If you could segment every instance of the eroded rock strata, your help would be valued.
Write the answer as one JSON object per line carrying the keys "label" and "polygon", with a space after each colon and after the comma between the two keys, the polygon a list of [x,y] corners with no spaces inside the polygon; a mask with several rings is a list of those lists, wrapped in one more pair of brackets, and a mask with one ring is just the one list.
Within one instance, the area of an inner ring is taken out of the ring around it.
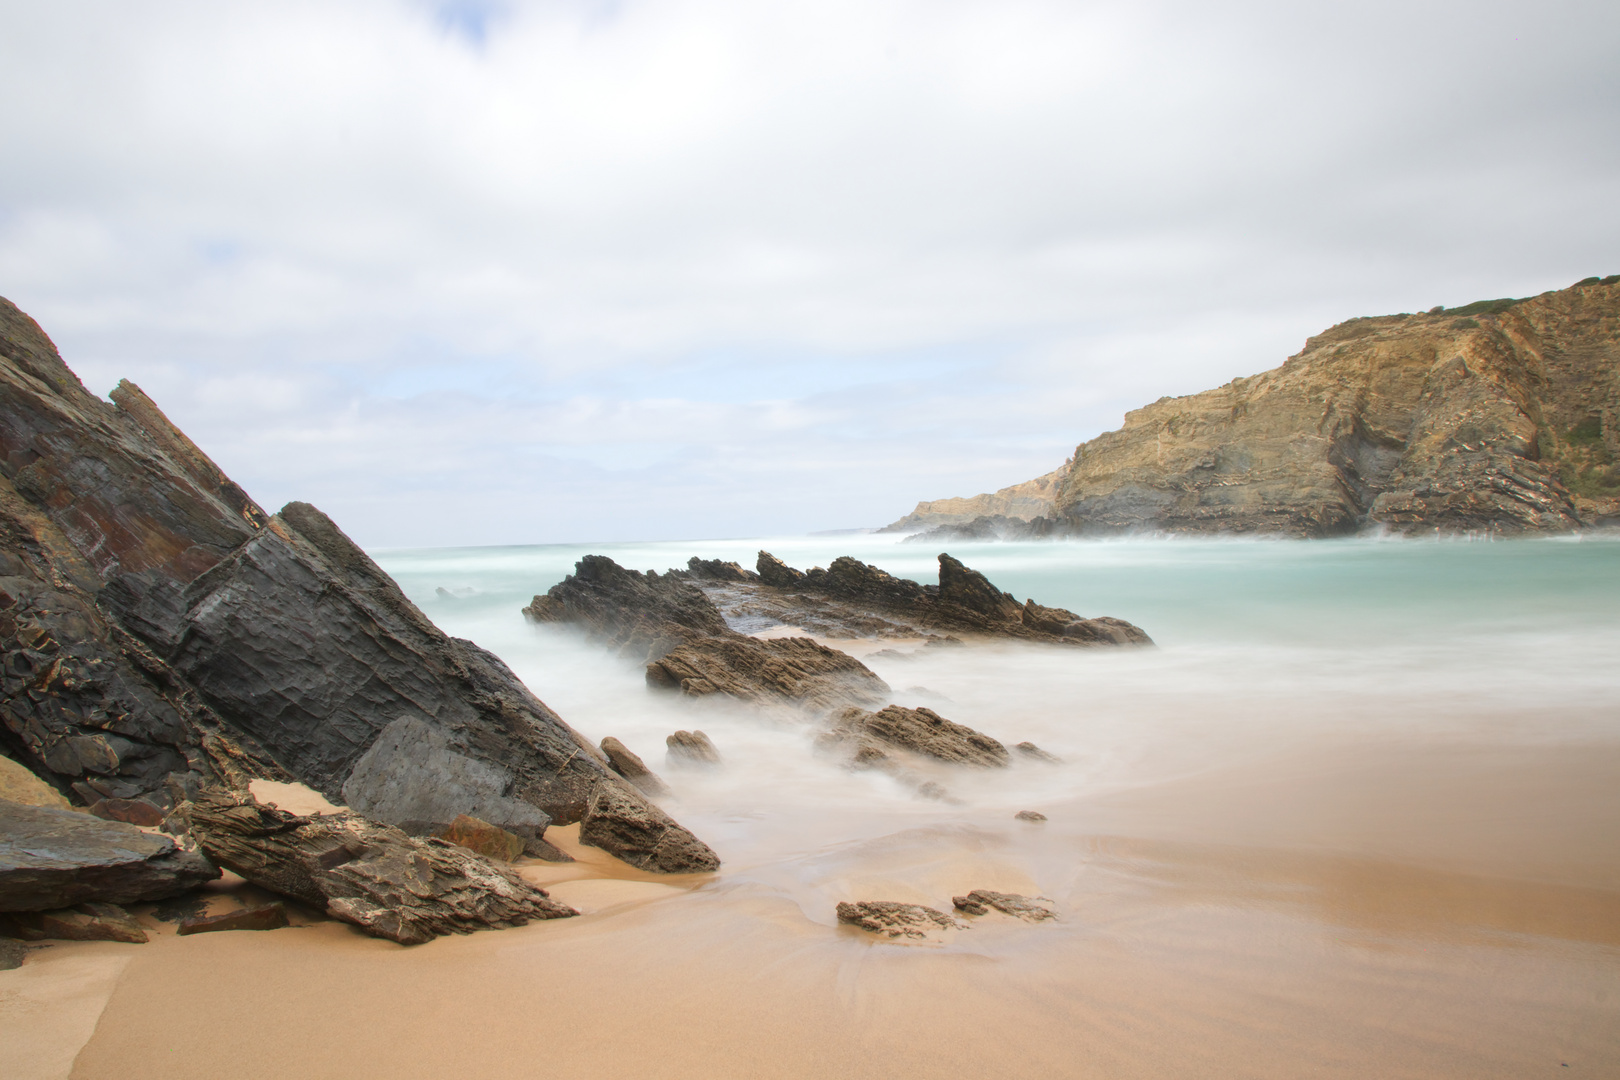
{"label": "eroded rock strata", "polygon": [[1127,414],[1124,426],[1080,445],[1045,510],[987,504],[975,515],[913,513],[905,527],[935,527],[928,540],[1031,538],[1133,531],[1264,533],[1308,537],[1338,535],[1371,528],[1403,533],[1487,531],[1504,534],[1559,532],[1620,521],[1620,274],[1522,300],[1485,301],[1460,308],[1348,320],[1314,337],[1282,366],[1196,395],[1163,399]]}
{"label": "eroded rock strata", "polygon": [[[109,404],[86,392],[34,321],[0,299],[0,682],[0,742],[6,752],[80,804],[141,801],[161,814],[208,786],[240,791],[253,776],[298,781],[379,820],[429,832],[468,812],[516,833],[538,836],[546,824],[580,822],[604,785],[619,799],[645,804],[647,828],[672,834],[649,849],[683,853],[671,871],[719,863],[712,853],[611,771],[600,754],[522,685],[500,660],[470,642],[446,637],[320,510],[296,501],[270,516],[233,483],[132,384],[120,383]],[[643,843],[634,852],[648,869],[665,869]]]}

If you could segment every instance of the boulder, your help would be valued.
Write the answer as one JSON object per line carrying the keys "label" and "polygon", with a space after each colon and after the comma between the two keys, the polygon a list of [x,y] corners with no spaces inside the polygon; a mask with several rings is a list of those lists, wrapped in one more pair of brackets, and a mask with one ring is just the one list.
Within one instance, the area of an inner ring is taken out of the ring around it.
{"label": "boulder", "polygon": [[689,873],[712,872],[721,864],[715,853],[685,830],[674,828],[670,818],[621,781],[599,785],[581,823],[580,842],[609,851],[632,866],[667,873]]}
{"label": "boulder", "polygon": [[969,727],[949,721],[928,708],[909,709],[891,704],[875,713],[857,709],[846,710],[838,716],[822,742],[824,749],[841,744],[848,746],[856,764],[870,766],[885,756],[887,748],[896,748],[947,763],[980,767],[1005,767],[1009,761],[1008,751],[1000,742]]}
{"label": "boulder", "polygon": [[54,940],[97,941],[112,941],[128,943],[147,943],[148,934],[129,913],[115,904],[87,902],[72,907],[42,912],[18,912],[0,916],[0,932],[25,941]]}
{"label": "boulder", "polygon": [[967,915],[979,916],[987,914],[993,910],[1030,922],[1038,922],[1055,918],[1055,911],[1039,902],[1042,898],[1035,898],[986,890],[974,890],[967,895],[953,898],[953,906]]}
{"label": "boulder", "polygon": [[444,934],[512,927],[534,920],[566,917],[578,914],[513,873],[457,845],[435,838],[417,839],[392,826],[374,822],[352,812],[301,817],[259,803],[246,793],[212,790],[200,793],[187,809],[193,835],[210,858],[262,888],[316,907],[371,934],[404,944],[418,944]]}
{"label": "boulder", "polygon": [[183,918],[178,925],[177,934],[184,935],[221,931],[262,931],[283,928],[290,924],[285,905],[279,901],[228,911],[213,915],[197,915]]}
{"label": "boulder", "polygon": [[614,771],[649,797],[656,797],[668,794],[669,790],[666,784],[646,766],[642,759],[631,751],[617,738],[609,736],[602,740],[600,748]]}
{"label": "boulder", "polygon": [[15,912],[52,910],[90,901],[128,904],[172,896],[220,876],[218,869],[199,853],[181,850],[170,837],[150,833],[125,823],[109,821],[72,811],[0,801],[0,911]]}
{"label": "boulder", "polygon": [[961,924],[944,913],[922,905],[882,901],[862,901],[858,902],[840,902],[836,909],[838,921],[887,938],[926,939],[942,931],[962,928]]}
{"label": "boulder", "polygon": [[441,838],[490,859],[509,863],[520,857],[524,851],[524,839],[499,827],[462,813],[445,830],[437,835]]}
{"label": "boulder", "polygon": [[1026,741],[1014,745],[1013,749],[1025,758],[1049,764],[1062,764],[1062,759],[1042,749],[1032,742]]}
{"label": "boulder", "polygon": [[25,805],[54,807],[61,809],[72,809],[71,805],[64,796],[25,767],[0,755],[0,799]]}
{"label": "boulder", "polygon": [[889,686],[858,659],[804,637],[762,639],[729,634],[690,640],[646,666],[646,682],[654,688],[677,690],[688,696],[698,697],[719,694],[765,706],[784,706],[813,713],[825,713],[851,706],[880,704],[888,696]]}
{"label": "boulder", "polygon": [[716,766],[721,764],[722,760],[711,739],[702,730],[692,731],[679,730],[666,738],[667,756],[670,765],[685,765]]}

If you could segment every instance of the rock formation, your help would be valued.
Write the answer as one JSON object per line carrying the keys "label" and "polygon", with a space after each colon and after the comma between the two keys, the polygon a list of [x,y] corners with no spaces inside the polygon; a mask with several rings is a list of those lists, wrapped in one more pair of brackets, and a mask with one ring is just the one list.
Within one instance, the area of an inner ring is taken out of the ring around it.
{"label": "rock formation", "polygon": [[977,520],[903,519],[914,525],[938,525],[932,543],[964,536],[1011,539],[1133,531],[1264,533],[1315,538],[1375,528],[1402,533],[1487,531],[1505,534],[1556,532],[1620,521],[1620,274],[1522,300],[1485,301],[1454,309],[1348,320],[1313,338],[1282,366],[1193,396],[1166,398],[1127,414],[1124,426],[1079,446],[1046,515],[1026,522],[991,508]]}
{"label": "rock formation", "polygon": [[141,945],[149,940],[147,933],[129,913],[117,904],[86,902],[67,908],[48,911],[0,914],[0,933],[25,941],[56,940],[91,941],[113,941]]}
{"label": "rock formation", "polygon": [[968,498],[952,498],[919,502],[912,513],[884,527],[880,532],[899,532],[950,525],[965,525],[979,518],[1000,518],[1017,521],[1026,521],[1051,514],[1053,502],[1073,462],[1067,461],[1057,469],[1038,478],[1001,489],[991,494],[983,494]]}
{"label": "rock formation", "polygon": [[953,897],[953,906],[966,915],[981,916],[994,910],[1028,922],[1039,922],[1055,918],[1056,913],[1036,898],[987,890],[974,890],[965,896]]}
{"label": "rock formation", "polygon": [[892,750],[902,750],[946,763],[984,768],[1006,767],[1010,759],[1006,747],[998,741],[971,728],[949,721],[927,708],[912,709],[891,705],[874,713],[858,709],[845,710],[818,741],[818,748],[845,752],[858,767],[879,767],[900,766],[892,754]]}
{"label": "rock formation", "polygon": [[615,737],[607,736],[602,741],[599,747],[615,772],[647,795],[655,798],[668,794],[669,789],[659,776],[646,766],[643,760]]}
{"label": "rock formation", "polygon": [[890,939],[907,938],[921,940],[936,936],[942,931],[960,929],[961,925],[944,913],[922,905],[900,903],[887,901],[861,901],[857,902],[840,902],[836,908],[838,921]]}
{"label": "rock formation", "polygon": [[405,944],[417,944],[445,934],[521,925],[533,919],[561,918],[578,914],[514,874],[453,843],[435,838],[418,839],[350,812],[300,817],[259,803],[248,794],[205,790],[186,809],[192,833],[210,858],[261,888],[307,903],[370,934]]}
{"label": "rock formation", "polygon": [[[642,801],[586,742],[537,698],[492,654],[440,632],[375,564],[316,508],[295,502],[268,516],[130,383],[120,383],[109,405],[86,392],[33,321],[0,300],[0,680],[7,700],[0,712],[0,747],[79,802],[140,801],[163,813],[207,785],[240,790],[251,777],[298,780],[354,810],[415,829],[440,829],[463,812],[536,838],[548,822],[578,822],[603,784]],[[695,850],[700,841],[672,837],[660,850]],[[666,815],[647,817],[684,834]]]}
{"label": "rock formation", "polygon": [[49,911],[87,902],[125,904],[171,897],[219,876],[219,870],[199,853],[181,850],[171,838],[70,810],[0,801],[0,912]]}

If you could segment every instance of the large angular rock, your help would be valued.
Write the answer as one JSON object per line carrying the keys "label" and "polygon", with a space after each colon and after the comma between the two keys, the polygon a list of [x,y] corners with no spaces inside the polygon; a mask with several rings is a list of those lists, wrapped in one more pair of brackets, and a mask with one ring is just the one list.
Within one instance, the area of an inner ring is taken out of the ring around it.
{"label": "large angular rock", "polygon": [[350,812],[303,817],[260,804],[245,793],[206,791],[186,808],[192,833],[211,858],[259,887],[305,902],[368,933],[404,944],[417,944],[445,934],[519,926],[531,920],[567,917],[578,913],[516,875],[455,844],[434,838],[418,839]]}
{"label": "large angular rock", "polygon": [[[580,820],[597,784],[615,779],[604,760],[490,653],[441,633],[334,523],[308,504],[291,503],[271,518],[238,488],[132,384],[120,384],[110,405],[84,391],[37,325],[0,300],[0,678],[10,707],[0,711],[0,746],[63,792],[86,804],[111,800],[110,809],[143,801],[161,813],[207,785],[241,788],[252,777],[301,781],[335,801],[365,759],[356,799],[376,815],[444,823],[474,807],[536,831],[535,814],[563,824]],[[429,760],[410,778],[434,790],[402,793],[395,808],[376,784],[377,775],[403,776],[401,731],[424,732]]]}
{"label": "large angular rock", "polygon": [[599,784],[595,791],[580,828],[580,842],[606,850],[635,867],[667,873],[710,872],[719,868],[720,861],[712,851],[623,782]]}
{"label": "large angular rock", "polygon": [[646,659],[658,658],[685,641],[731,633],[719,611],[684,575],[644,573],[623,568],[606,556],[588,555],[576,563],[575,572],[543,595],[536,596],[523,613],[530,621],[568,623],[582,627],[592,636],[630,656]]}
{"label": "large angular rock", "polygon": [[46,911],[92,901],[126,904],[169,897],[220,876],[218,869],[199,853],[180,850],[171,838],[142,831],[131,825],[105,820],[73,811],[0,801],[0,912]]}
{"label": "large angular rock", "polygon": [[646,682],[654,688],[676,689],[692,698],[718,694],[759,704],[787,706],[813,713],[825,713],[846,707],[879,704],[887,697],[890,687],[856,658],[803,637],[760,639],[729,633],[725,635],[693,639],[646,665]]}

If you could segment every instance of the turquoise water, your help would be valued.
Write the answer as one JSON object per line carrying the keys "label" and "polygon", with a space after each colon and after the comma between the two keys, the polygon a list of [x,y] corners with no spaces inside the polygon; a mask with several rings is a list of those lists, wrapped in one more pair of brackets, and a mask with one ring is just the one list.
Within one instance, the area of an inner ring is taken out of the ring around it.
{"label": "turquoise water", "polygon": [[[593,741],[615,734],[660,769],[664,736],[679,727],[708,730],[729,763],[720,773],[677,776],[674,811],[734,860],[790,858],[827,844],[828,807],[837,807],[852,837],[904,822],[958,822],[1149,785],[1278,753],[1394,741],[1413,746],[1591,744],[1620,742],[1620,543],[1593,539],[1498,542],[1141,540],[1088,543],[952,545],[951,552],[1018,597],[1135,622],[1156,639],[1152,650],[1078,649],[1005,643],[868,660],[902,705],[925,705],[1007,742],[1030,740],[1066,759],[1064,766],[945,777],[956,802],[928,804],[880,774],[849,774],[811,753],[812,727],[769,721],[727,702],[686,700],[646,690],[639,665],[611,655],[565,628],[527,626],[519,608],[563,577],[589,551],[641,570],[683,566],[690,555],[751,562],[762,546],[800,568],[849,554],[926,583],[935,580],[935,552],[883,535],[756,540],[381,551],[375,557],[440,627],[499,653],[538,695]],[[811,809],[820,815],[814,836],[800,824]]]}

